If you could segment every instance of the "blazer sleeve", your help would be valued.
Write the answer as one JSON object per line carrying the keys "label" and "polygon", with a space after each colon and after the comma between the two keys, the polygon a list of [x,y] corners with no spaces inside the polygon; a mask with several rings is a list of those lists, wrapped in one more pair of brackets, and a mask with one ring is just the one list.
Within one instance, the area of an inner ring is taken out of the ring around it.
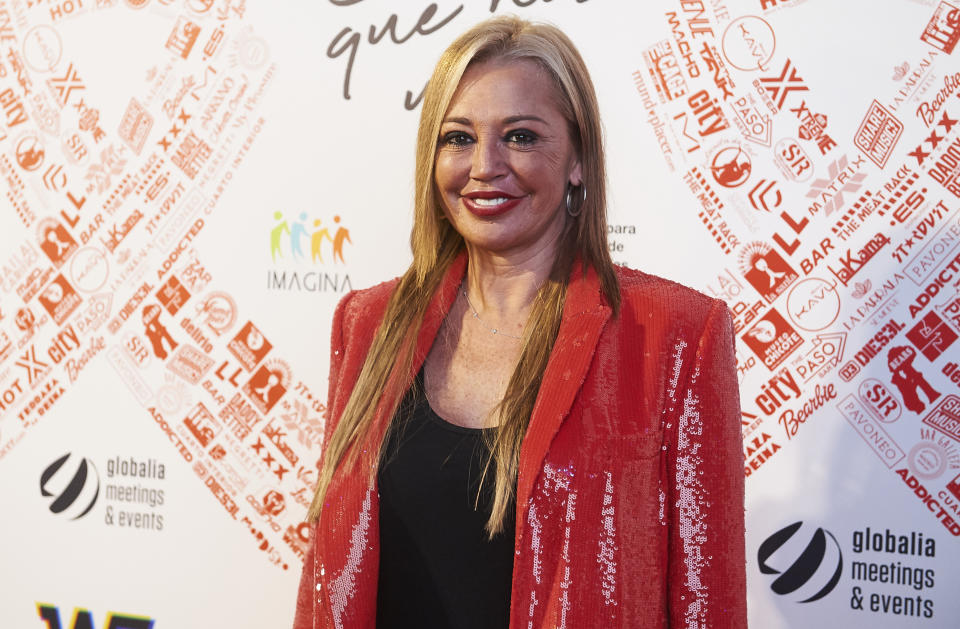
{"label": "blazer sleeve", "polygon": [[741,416],[731,316],[723,302],[715,301],[709,312],[704,328],[688,365],[684,386],[678,390],[678,412],[669,428],[668,464],[670,519],[668,546],[668,608],[671,628],[698,629],[737,629],[746,627],[746,593],[744,509],[744,476],[742,468]]}
{"label": "blazer sleeve", "polygon": [[[319,523],[313,525],[312,537],[304,561],[298,592],[294,623],[294,629],[315,629],[322,625],[318,603],[319,595],[317,576],[317,561],[315,549],[319,532]],[[324,440],[320,447],[325,447],[331,436],[335,425],[334,416],[334,409],[339,408],[336,397],[339,383],[339,377],[345,350],[343,328],[344,316],[348,303],[355,292],[351,291],[341,299],[334,312],[331,331],[330,352],[330,364],[327,403],[327,415],[324,428]]]}

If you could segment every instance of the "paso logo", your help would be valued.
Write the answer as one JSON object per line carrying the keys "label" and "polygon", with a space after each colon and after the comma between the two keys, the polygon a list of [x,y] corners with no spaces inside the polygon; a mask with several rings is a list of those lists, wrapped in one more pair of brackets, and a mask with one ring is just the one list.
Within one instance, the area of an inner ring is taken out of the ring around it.
{"label": "paso logo", "polygon": [[49,506],[50,511],[55,514],[65,514],[74,520],[78,519],[89,513],[98,499],[100,484],[99,477],[95,466],[89,459],[77,457],[68,452],[46,467],[40,476],[40,488],[42,496],[53,499]]}
{"label": "paso logo", "polygon": [[834,535],[825,529],[818,527],[811,533],[809,526],[805,527],[801,520],[776,531],[759,545],[757,557],[760,573],[767,575],[778,575],[771,584],[771,590],[780,596],[793,595],[801,603],[817,601],[831,592],[839,581],[843,568],[842,551]]}

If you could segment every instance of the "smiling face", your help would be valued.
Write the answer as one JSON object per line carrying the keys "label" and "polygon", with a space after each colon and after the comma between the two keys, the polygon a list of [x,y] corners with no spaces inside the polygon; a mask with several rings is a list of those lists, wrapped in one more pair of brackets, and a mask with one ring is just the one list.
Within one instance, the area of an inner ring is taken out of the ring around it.
{"label": "smiling face", "polygon": [[536,62],[528,60],[492,61],[470,65],[464,74],[444,117],[437,146],[434,181],[447,218],[469,246],[501,255],[534,255],[555,247],[566,223],[565,198],[567,184],[580,185],[582,176],[580,161],[569,136],[568,124],[557,104],[560,97],[550,76]]}

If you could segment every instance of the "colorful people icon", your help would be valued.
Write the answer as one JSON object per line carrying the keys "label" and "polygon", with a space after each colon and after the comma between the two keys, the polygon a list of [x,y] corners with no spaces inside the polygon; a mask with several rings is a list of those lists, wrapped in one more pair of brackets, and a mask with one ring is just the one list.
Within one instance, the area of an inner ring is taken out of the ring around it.
{"label": "colorful people icon", "polygon": [[[333,253],[334,261],[335,263],[338,256],[341,262],[345,262],[343,255],[343,245],[344,241],[352,243],[350,238],[349,231],[347,228],[340,226],[337,230],[333,242]],[[339,225],[340,221],[340,215],[334,215],[334,222]]]}
{"label": "colorful people icon", "polygon": [[919,414],[925,409],[925,405],[918,395],[917,388],[921,389],[930,403],[939,398],[940,393],[933,389],[923,376],[912,364],[917,352],[909,346],[899,346],[891,349],[888,353],[888,366],[892,374],[892,383],[896,386],[904,400],[906,407],[913,412]]}
{"label": "colorful people icon", "polygon": [[162,360],[167,358],[167,351],[164,347],[165,342],[169,346],[169,350],[172,351],[178,346],[177,342],[172,338],[164,325],[159,321],[159,317],[162,311],[158,305],[152,304],[144,308],[142,314],[142,319],[145,326],[145,333],[151,344],[155,355]]}
{"label": "colorful people icon", "polygon": [[300,212],[292,225],[285,220],[282,212],[276,211],[273,216],[276,223],[271,230],[270,238],[271,244],[271,256],[274,261],[283,257],[283,237],[285,233],[289,236],[290,252],[295,260],[303,260],[305,256],[303,250],[304,238],[309,237],[310,247],[310,262],[324,264],[323,253],[323,245],[325,241],[330,242],[332,246],[334,263],[345,262],[344,249],[346,243],[352,244],[349,230],[341,224],[341,218],[338,214],[333,217],[335,228],[328,228],[319,217],[312,221],[312,233],[309,227],[308,212]]}
{"label": "colorful people icon", "polygon": [[277,210],[274,214],[274,220],[281,221],[271,230],[270,237],[271,256],[273,261],[275,261],[278,253],[282,258],[281,238],[284,232],[290,234],[291,231],[287,223],[283,218],[283,213]]}
{"label": "colorful people icon", "polygon": [[[323,227],[314,231],[311,238],[311,261],[323,263],[321,249],[324,238],[332,243],[333,243],[333,239],[330,235],[329,230],[325,227]],[[322,222],[320,219],[314,219],[314,227],[319,227]]]}
{"label": "colorful people icon", "polygon": [[307,220],[307,214],[303,211],[299,216],[299,220],[294,223],[291,231],[290,232],[291,252],[295,258],[302,258],[303,255],[300,243],[301,241],[301,237],[309,235],[303,221]]}

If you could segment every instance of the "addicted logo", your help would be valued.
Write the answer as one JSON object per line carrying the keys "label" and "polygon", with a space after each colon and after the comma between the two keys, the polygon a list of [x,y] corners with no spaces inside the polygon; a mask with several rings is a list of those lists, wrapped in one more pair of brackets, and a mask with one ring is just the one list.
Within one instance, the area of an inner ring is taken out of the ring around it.
{"label": "addicted logo", "polygon": [[758,550],[757,558],[760,572],[766,575],[778,575],[770,585],[771,591],[782,596],[791,595],[802,598],[796,602],[803,603],[814,602],[824,597],[832,591],[839,581],[843,570],[843,559],[840,546],[833,534],[819,526],[811,533],[801,520],[775,532],[762,542]]}
{"label": "addicted logo", "polygon": [[75,456],[68,452],[46,467],[40,476],[40,490],[43,497],[53,499],[49,506],[50,511],[55,514],[64,514],[74,520],[78,519],[89,513],[98,499],[100,486],[99,478],[95,465],[88,459]]}

